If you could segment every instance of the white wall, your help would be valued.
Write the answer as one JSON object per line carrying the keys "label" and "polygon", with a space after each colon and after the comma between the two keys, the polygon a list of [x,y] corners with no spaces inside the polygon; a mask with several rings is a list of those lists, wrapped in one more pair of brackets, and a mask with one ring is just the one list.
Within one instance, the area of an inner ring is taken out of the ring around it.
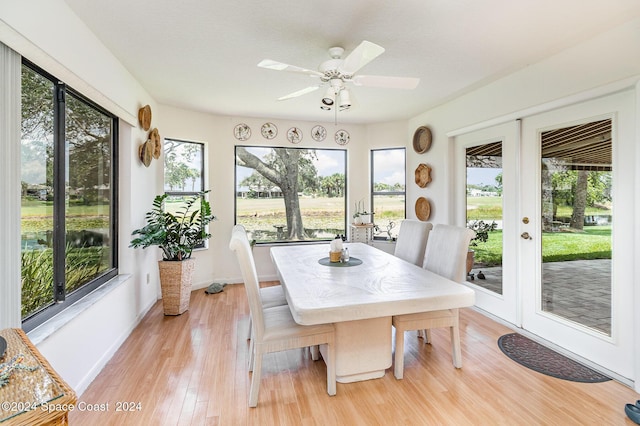
{"label": "white wall", "polygon": [[[515,119],[529,117],[544,111],[553,111],[558,108],[599,98],[622,90],[637,91],[640,74],[640,20],[635,20],[594,38],[589,41],[528,67],[430,110],[410,120],[409,125],[410,134],[420,125],[428,125],[432,130],[434,139],[431,149],[425,154],[416,154],[412,149],[408,149],[408,171],[415,169],[420,162],[426,162],[433,167],[433,180],[425,190],[409,183],[407,191],[408,202],[413,204],[419,195],[429,197],[432,203],[432,221],[436,223],[453,223],[462,213],[455,211],[451,147],[451,136]],[[635,206],[635,211],[630,213],[636,218],[640,217],[638,190],[640,179],[640,169],[637,165],[640,152],[640,117],[637,111],[624,111],[626,116],[635,116],[635,134],[631,134],[632,141],[624,140],[625,154],[635,159],[635,171],[631,170],[627,162],[618,165],[633,177],[625,182],[626,194],[616,199],[624,200],[624,206]],[[640,263],[640,251],[637,243],[640,232],[637,223],[624,231],[636,236],[635,243],[624,244],[631,254],[620,257],[629,268],[616,276],[632,281],[632,293],[625,296],[633,298],[635,307],[640,306],[640,278],[632,266]],[[634,330],[635,360],[635,389],[640,392],[640,316],[637,308],[634,315],[626,315],[624,322]],[[631,255],[633,262],[625,261]],[[518,206],[504,206],[513,209]]]}
{"label": "white wall", "polygon": [[[162,189],[162,162],[155,161],[146,169],[137,159],[137,146],[146,139],[146,134],[137,124],[137,109],[147,103],[156,108],[152,98],[116,59],[95,37],[62,0],[37,0],[21,2],[0,0],[0,41],[120,117],[119,153],[120,183],[119,215],[119,266],[120,272],[131,277],[68,324],[62,326],[37,345],[43,354],[67,382],[78,392],[82,392],[136,325],[140,317],[156,302],[159,291],[157,276],[157,253],[128,249],[128,237],[133,229],[143,224],[143,214],[151,204],[154,194]],[[9,251],[20,251],[19,241],[5,241],[0,247],[0,256]],[[20,204],[1,207],[0,216],[10,209],[19,212]],[[146,285],[146,273],[150,273],[151,283]],[[157,125],[155,118],[152,125]]]}
{"label": "white wall", "polygon": [[[370,166],[369,151],[370,147],[397,147],[406,145],[406,122],[385,123],[371,126],[342,124],[279,120],[270,118],[224,117],[160,105],[158,115],[161,137],[205,143],[206,158],[207,188],[211,190],[209,199],[217,220],[210,225],[211,238],[208,242],[208,248],[193,253],[198,265],[194,277],[194,288],[205,287],[214,281],[232,283],[242,282],[241,275],[234,256],[228,247],[232,227],[234,223],[234,205],[235,201],[234,180],[235,161],[234,156],[235,145],[292,146],[286,139],[286,131],[294,125],[302,130],[304,139],[295,147],[341,149],[335,142],[333,137],[336,131],[342,129],[348,131],[351,137],[350,142],[346,145],[348,162],[348,199],[347,208],[351,211],[356,200],[365,199],[368,207]],[[254,251],[258,273],[263,280],[276,280],[276,274],[269,256],[269,247],[257,247]],[[238,123],[245,123],[251,128],[252,134],[248,140],[241,142],[234,138],[233,129]],[[273,140],[267,140],[260,135],[260,128],[266,122],[272,122],[278,127],[278,134]],[[327,138],[321,142],[313,141],[310,136],[312,127],[321,123],[327,130]]]}

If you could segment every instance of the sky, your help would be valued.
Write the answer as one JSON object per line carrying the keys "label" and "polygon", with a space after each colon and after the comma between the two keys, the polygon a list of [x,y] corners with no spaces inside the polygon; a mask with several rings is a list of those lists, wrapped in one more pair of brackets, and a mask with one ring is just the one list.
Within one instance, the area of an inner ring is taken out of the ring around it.
{"label": "sky", "polygon": [[[375,160],[374,167],[376,174],[376,181],[391,185],[405,182],[405,154],[404,150],[375,150]],[[318,160],[315,164],[318,171],[318,176],[329,176],[335,173],[344,173],[344,150],[328,149],[316,149]],[[253,170],[245,167],[237,167],[238,178],[237,181],[240,182],[246,177],[252,174]],[[259,156],[267,152],[269,148],[257,147],[248,147],[248,151]]]}
{"label": "sky", "polygon": [[498,168],[467,168],[467,184],[482,185],[480,184],[488,185],[492,185],[492,186],[496,184],[495,177],[503,170]]}

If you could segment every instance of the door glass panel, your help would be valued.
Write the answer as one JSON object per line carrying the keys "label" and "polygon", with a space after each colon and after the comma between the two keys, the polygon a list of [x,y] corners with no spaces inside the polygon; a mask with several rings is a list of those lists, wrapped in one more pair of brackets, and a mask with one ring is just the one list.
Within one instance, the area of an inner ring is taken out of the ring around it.
{"label": "door glass panel", "polygon": [[542,310],[606,334],[611,335],[611,238],[613,201],[612,196],[612,160],[611,119],[543,132],[541,136],[542,167],[541,172],[542,244],[542,282],[540,298]]}
{"label": "door glass panel", "polygon": [[502,227],[503,209],[502,186],[502,142],[493,142],[487,144],[466,148],[466,220],[467,226],[476,232],[476,237],[470,242],[470,252],[467,259],[467,281],[471,281],[475,284],[498,294],[502,294],[502,264],[503,250]]}

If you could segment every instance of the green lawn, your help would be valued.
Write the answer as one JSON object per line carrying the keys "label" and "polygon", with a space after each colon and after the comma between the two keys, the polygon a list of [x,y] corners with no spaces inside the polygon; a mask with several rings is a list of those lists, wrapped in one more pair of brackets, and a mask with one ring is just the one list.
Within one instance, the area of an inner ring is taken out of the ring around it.
{"label": "green lawn", "polygon": [[[574,260],[601,259],[611,259],[611,226],[585,226],[583,232],[544,232],[542,236],[543,254],[542,253],[543,262],[552,262]],[[494,266],[502,264],[502,230],[490,232],[487,243],[479,243],[477,247],[472,247],[475,251],[475,258],[477,263],[483,266]]]}

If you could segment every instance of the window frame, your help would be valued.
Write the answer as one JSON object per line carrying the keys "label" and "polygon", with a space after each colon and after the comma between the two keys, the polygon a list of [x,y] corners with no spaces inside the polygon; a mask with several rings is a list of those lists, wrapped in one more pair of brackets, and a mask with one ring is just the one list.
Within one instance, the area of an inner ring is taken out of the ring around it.
{"label": "window frame", "polygon": [[[164,193],[169,196],[187,197],[200,194],[203,191],[205,191],[205,181],[206,183],[205,175],[206,171],[205,164],[205,143],[174,138],[166,137],[164,139],[164,147],[167,146],[167,141],[197,145],[199,145],[201,157],[200,162],[200,191],[170,191],[164,190]],[[194,251],[208,248],[208,240],[206,240],[194,247]],[[166,154],[163,160],[163,181],[165,182],[166,164]],[[163,149],[163,155],[164,153],[164,148]],[[163,183],[164,188],[164,182]]]}
{"label": "window frame", "polygon": [[[106,271],[69,293],[66,290],[65,263],[66,231],[65,191],[54,191],[53,210],[54,236],[53,253],[54,283],[52,283],[53,303],[21,319],[22,329],[27,332],[32,330],[71,306],[118,275],[118,199],[119,195],[118,180],[118,146],[119,136],[118,117],[30,61],[23,57],[21,66],[27,68],[53,83],[54,89],[52,94],[54,107],[53,149],[54,153],[53,178],[54,185],[64,188],[66,184],[65,179],[68,165],[66,161],[65,104],[67,96],[71,96],[111,119],[111,147],[110,200],[109,209],[110,223],[109,227],[110,235],[110,250],[111,264]],[[65,238],[59,238],[61,233]],[[64,283],[64,289],[60,284]]]}
{"label": "window frame", "polygon": [[[345,148],[322,148],[272,145],[258,145],[234,144],[234,180],[233,184],[234,204],[234,225],[238,225],[238,207],[237,203],[238,197],[238,168],[236,151],[238,147],[248,148],[272,149],[276,148],[293,149],[311,151],[336,151],[342,153],[344,157],[344,216],[343,220],[344,231],[343,236],[347,237],[349,231],[348,200],[349,202],[348,185],[348,175],[349,163],[348,150]],[[292,240],[256,241],[254,245],[262,246],[266,246],[286,244],[314,244],[325,243],[335,238],[334,236],[323,239]]]}
{"label": "window frame", "polygon": [[[388,147],[382,148],[371,149],[370,160],[370,201],[371,211],[375,213],[375,205],[374,200],[376,195],[402,195],[404,198],[404,219],[406,219],[407,207],[407,197],[406,193],[407,179],[407,151],[406,147]],[[404,191],[375,191],[375,168],[374,153],[382,151],[402,151],[404,158]],[[378,230],[373,237],[373,241],[387,241],[386,237],[377,234]],[[375,224],[375,214],[371,219]]]}

